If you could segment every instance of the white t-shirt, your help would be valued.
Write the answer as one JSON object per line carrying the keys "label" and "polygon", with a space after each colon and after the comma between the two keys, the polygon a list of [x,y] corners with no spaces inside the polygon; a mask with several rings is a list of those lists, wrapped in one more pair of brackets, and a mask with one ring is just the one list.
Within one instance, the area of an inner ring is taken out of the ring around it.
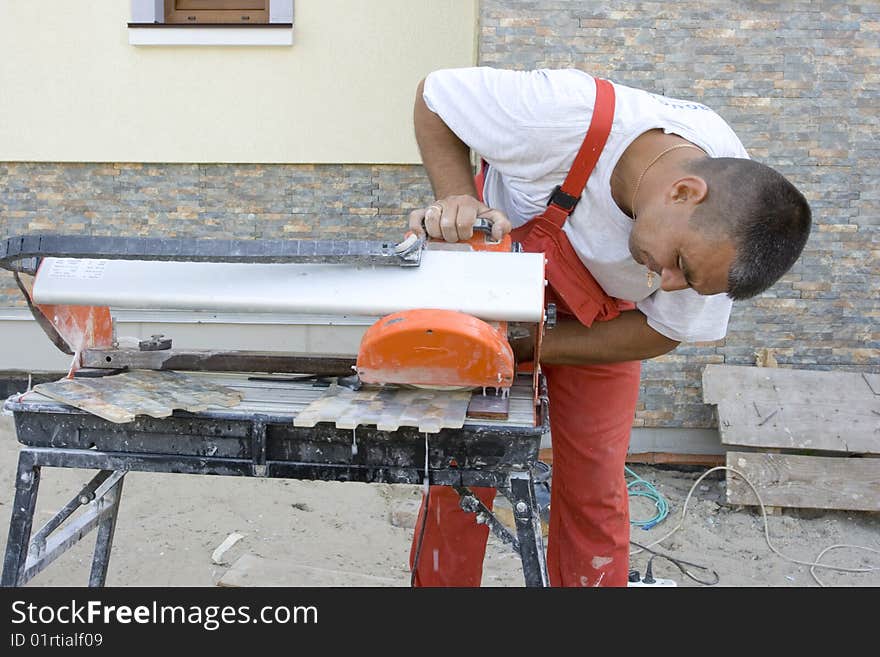
{"label": "white t-shirt", "polygon": [[[553,188],[563,182],[588,129],[595,99],[595,83],[591,75],[575,69],[520,71],[476,67],[435,71],[426,78],[423,97],[428,107],[442,118],[452,131],[490,164],[483,189],[487,205],[504,211],[515,228],[544,211]],[[642,133],[657,128],[682,137],[704,149],[710,156],[748,158],[747,152],[728,124],[712,110],[699,103],[673,99],[614,83],[616,102],[612,131],[580,201],[563,229],[586,268],[609,295],[636,303],[652,328],[672,339],[684,342],[719,340],[725,336],[732,302],[726,294],[702,296],[691,289],[668,292],[659,289],[659,276],[649,288],[646,268],[633,260],[627,245],[633,221],[619,209],[612,197],[610,179],[614,167],[629,144]]]}

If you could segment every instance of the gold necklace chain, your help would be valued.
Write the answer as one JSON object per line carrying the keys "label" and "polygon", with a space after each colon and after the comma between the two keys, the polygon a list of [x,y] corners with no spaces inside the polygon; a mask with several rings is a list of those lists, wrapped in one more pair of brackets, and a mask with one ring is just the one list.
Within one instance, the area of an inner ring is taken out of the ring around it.
{"label": "gold necklace chain", "polygon": [[634,221],[636,216],[635,209],[635,203],[636,197],[643,179],[648,170],[659,160],[668,153],[675,150],[683,148],[691,148],[699,150],[705,154],[705,151],[696,145],[690,144],[678,144],[667,148],[654,157],[641,173],[636,182],[630,206]]}

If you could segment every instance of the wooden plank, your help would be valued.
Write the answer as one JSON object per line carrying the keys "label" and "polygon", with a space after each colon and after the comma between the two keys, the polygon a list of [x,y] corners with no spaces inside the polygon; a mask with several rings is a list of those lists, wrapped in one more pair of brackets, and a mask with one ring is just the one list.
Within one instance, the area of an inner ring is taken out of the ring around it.
{"label": "wooden plank", "polygon": [[718,419],[720,439],[723,444],[789,449],[838,451],[848,453],[880,454],[880,402],[856,400],[846,402],[816,403],[809,404],[786,402],[760,402],[753,400],[729,399],[718,402]]}
{"label": "wooden plank", "polygon": [[871,375],[855,372],[838,372],[709,364],[704,368],[702,377],[704,402],[713,404],[733,399],[756,400],[766,402],[792,402],[805,404],[862,401],[880,404],[880,394],[875,394],[875,390],[880,390],[880,383],[872,388]]}
{"label": "wooden plank", "polygon": [[645,464],[692,465],[711,467],[722,465],[725,463],[725,456],[718,454],[699,454],[656,452],[648,452],[644,453],[627,454],[626,463]]}
{"label": "wooden plank", "polygon": [[[727,452],[727,466],[740,472],[752,482],[765,505],[783,507],[875,511],[880,511],[880,458],[819,457],[784,454],[768,454],[757,452]],[[727,478],[727,501],[732,504],[745,505],[758,505],[757,499],[749,486],[739,477],[728,471]]]}
{"label": "wooden plank", "polygon": [[[702,454],[655,452],[645,452],[641,453],[627,453],[625,463],[644,464],[692,465],[713,467],[725,464],[725,456],[721,454]],[[552,466],[553,459],[552,448],[542,448],[539,452],[539,460]]]}

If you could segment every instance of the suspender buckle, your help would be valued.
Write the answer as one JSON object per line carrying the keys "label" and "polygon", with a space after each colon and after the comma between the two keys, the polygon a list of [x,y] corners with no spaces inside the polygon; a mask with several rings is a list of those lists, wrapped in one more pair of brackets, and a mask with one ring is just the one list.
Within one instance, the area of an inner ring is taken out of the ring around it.
{"label": "suspender buckle", "polygon": [[552,204],[570,214],[574,210],[580,199],[563,191],[560,185],[557,185],[551,194],[548,202],[548,206]]}

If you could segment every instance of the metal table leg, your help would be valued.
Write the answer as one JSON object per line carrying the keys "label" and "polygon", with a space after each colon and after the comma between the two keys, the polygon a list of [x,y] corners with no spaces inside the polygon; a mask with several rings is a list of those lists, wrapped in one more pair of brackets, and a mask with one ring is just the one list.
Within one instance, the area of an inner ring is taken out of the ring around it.
{"label": "metal table leg", "polygon": [[23,585],[33,519],[40,479],[40,466],[35,465],[34,459],[27,450],[21,450],[19,457],[16,479],[16,490],[11,517],[2,575],[0,583],[4,588]]}
{"label": "metal table leg", "polygon": [[501,491],[509,500],[513,507],[517,533],[516,538],[497,518],[467,487],[454,486],[461,498],[461,509],[476,514],[476,522],[487,525],[494,534],[520,555],[526,587],[545,587],[549,585],[541,527],[540,510],[535,496],[533,479],[530,472],[516,472],[509,475],[507,488]]}
{"label": "metal table leg", "polygon": [[510,491],[508,497],[513,507],[520,555],[522,563],[526,587],[545,587],[549,585],[547,572],[539,508],[535,496],[533,480],[530,472],[511,473],[509,481]]}
{"label": "metal table leg", "polygon": [[103,587],[105,583],[117,518],[124,480],[122,476],[103,495],[107,508],[102,517],[99,524],[89,583],[89,587]]}
{"label": "metal table leg", "polygon": [[[16,492],[1,580],[2,586],[23,586],[97,526],[98,530],[89,582],[89,586],[103,586],[107,572],[125,471],[101,470],[57,513],[31,537],[41,470],[40,451],[32,451],[26,448],[20,452],[16,486]],[[64,523],[81,507],[83,512],[69,522]]]}

